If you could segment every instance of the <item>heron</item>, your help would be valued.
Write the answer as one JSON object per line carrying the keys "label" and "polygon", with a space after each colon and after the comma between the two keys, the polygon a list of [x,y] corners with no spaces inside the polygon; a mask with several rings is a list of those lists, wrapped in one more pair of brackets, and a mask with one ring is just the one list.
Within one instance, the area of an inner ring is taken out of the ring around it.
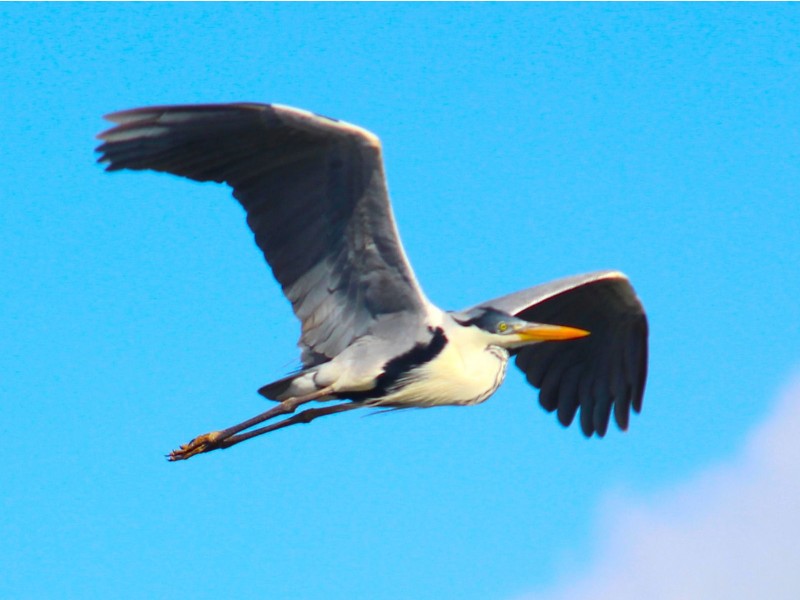
{"label": "heron", "polygon": [[448,311],[436,307],[421,289],[400,241],[389,198],[379,137],[364,128],[308,111],[276,104],[235,103],[147,107],[115,112],[104,117],[115,125],[99,135],[98,160],[110,172],[124,169],[166,172],[196,181],[226,183],[243,208],[257,244],[301,323],[299,369],[258,389],[259,394],[277,403],[269,410],[231,427],[200,435],[167,455],[171,462],[227,447],[278,429],[359,408],[396,409],[475,405],[484,402],[501,386],[511,357],[539,393],[540,404],[568,427],[579,413],[580,428],[586,437],[606,435],[612,409],[619,430],[628,429],[630,411],[641,411],[647,370],[648,326],[643,306],[627,277],[619,271],[607,270],[568,277],[522,290],[462,310]]}

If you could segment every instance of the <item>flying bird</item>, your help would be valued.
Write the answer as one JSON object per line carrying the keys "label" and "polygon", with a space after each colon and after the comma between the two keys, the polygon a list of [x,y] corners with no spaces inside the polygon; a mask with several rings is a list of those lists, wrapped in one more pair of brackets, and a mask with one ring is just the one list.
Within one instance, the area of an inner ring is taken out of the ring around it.
{"label": "flying bird", "polygon": [[[643,308],[626,276],[618,271],[603,271],[569,277],[523,290],[458,311],[443,311],[428,300],[416,279],[399,239],[389,200],[379,138],[363,128],[306,111],[274,104],[239,103],[147,107],[113,113],[105,117],[116,126],[100,134],[99,159],[109,172],[123,169],[163,171],[198,181],[227,183],[246,212],[249,228],[301,324],[301,369],[262,387],[258,393],[278,403],[268,411],[232,427],[200,435],[167,456],[172,462],[226,447],[280,428],[363,407],[390,409],[479,404],[492,395],[503,382],[511,356],[532,385],[540,389],[540,404],[567,427],[577,415],[584,435],[605,435],[612,410],[620,430],[628,427],[630,409],[640,412],[646,377],[648,325]],[[297,412],[298,408],[312,401],[320,405]]]}

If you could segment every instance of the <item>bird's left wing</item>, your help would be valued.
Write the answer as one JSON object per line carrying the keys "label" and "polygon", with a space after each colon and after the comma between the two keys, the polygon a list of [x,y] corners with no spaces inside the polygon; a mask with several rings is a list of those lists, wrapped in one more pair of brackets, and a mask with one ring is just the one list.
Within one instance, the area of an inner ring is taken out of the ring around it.
{"label": "bird's left wing", "polygon": [[619,427],[627,430],[630,408],[639,413],[641,409],[647,371],[648,325],[643,307],[627,278],[618,271],[602,271],[557,280],[486,302],[480,305],[494,308],[530,321],[577,327],[590,331],[590,335],[584,338],[560,342],[546,342],[524,347],[516,354],[516,363],[531,384],[540,389],[540,402],[547,411],[557,410],[558,420],[565,426],[570,425],[580,407],[580,424],[585,435],[590,436],[595,433],[602,437],[606,432],[612,408]]}
{"label": "bird's left wing", "polygon": [[285,106],[241,103],[150,107],[114,113],[106,117],[118,125],[98,136],[105,142],[98,148],[109,170],[127,169],[163,171],[196,180],[228,183],[247,213],[247,222],[302,325],[301,346],[305,367],[331,359],[382,318],[401,313],[412,317],[424,312],[427,302],[409,265],[397,233],[385,183],[380,142],[372,133],[344,122]]}

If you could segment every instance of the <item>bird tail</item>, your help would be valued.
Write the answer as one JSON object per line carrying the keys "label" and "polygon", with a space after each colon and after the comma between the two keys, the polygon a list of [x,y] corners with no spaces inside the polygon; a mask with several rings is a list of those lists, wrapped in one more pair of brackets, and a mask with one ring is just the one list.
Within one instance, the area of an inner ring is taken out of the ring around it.
{"label": "bird tail", "polygon": [[280,402],[292,396],[298,395],[298,390],[293,389],[293,385],[296,381],[299,384],[303,382],[297,380],[316,371],[316,367],[301,370],[263,386],[257,392],[269,400]]}

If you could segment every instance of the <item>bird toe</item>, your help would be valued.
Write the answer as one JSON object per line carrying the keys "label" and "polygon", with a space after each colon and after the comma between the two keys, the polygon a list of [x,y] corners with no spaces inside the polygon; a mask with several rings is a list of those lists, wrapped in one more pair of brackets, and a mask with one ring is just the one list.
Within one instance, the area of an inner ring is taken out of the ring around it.
{"label": "bird toe", "polygon": [[222,440],[222,432],[218,431],[214,431],[199,436],[195,438],[188,443],[183,445],[178,449],[171,451],[167,458],[171,463],[179,460],[185,460],[198,454],[203,453],[219,448]]}

